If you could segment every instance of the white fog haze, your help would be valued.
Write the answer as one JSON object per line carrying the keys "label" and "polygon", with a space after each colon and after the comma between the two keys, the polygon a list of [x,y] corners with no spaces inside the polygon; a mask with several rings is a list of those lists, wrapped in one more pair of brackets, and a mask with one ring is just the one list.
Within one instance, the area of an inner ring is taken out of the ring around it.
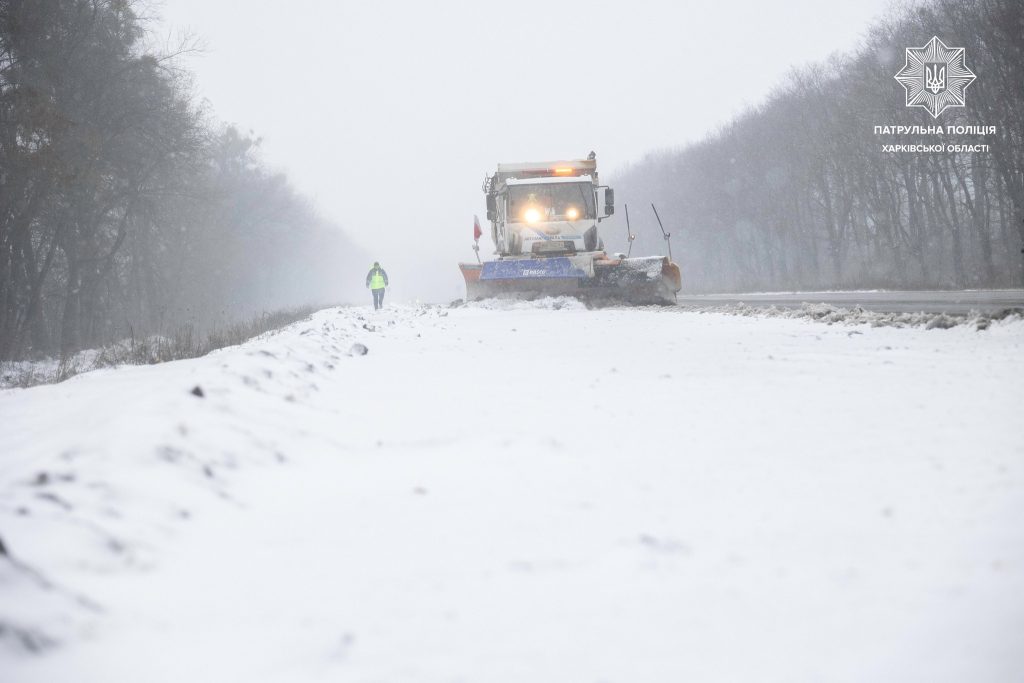
{"label": "white fog haze", "polygon": [[[239,4],[212,0],[167,0],[160,6],[167,36],[186,29],[202,41],[203,53],[189,60],[198,94],[209,99],[219,118],[261,136],[265,161],[288,172],[293,184],[374,258],[387,266],[397,300],[448,301],[462,296],[464,287],[455,261],[471,259],[473,214],[484,220],[483,177],[500,162],[577,158],[596,150],[603,182],[614,182],[616,170],[652,151],[701,139],[747,106],[756,105],[792,68],[855,47],[868,24],[886,11],[888,0],[844,0],[827,3],[827,15],[817,1],[660,2],[602,3],[576,1],[496,3],[332,2],[301,0],[285,4],[260,0]],[[485,235],[480,252],[493,248]]]}

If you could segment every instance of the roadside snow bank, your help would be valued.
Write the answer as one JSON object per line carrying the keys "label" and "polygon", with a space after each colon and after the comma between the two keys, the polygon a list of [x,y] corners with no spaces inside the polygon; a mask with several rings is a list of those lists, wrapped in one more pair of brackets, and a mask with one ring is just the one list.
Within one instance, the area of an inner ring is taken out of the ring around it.
{"label": "roadside snow bank", "polygon": [[941,313],[914,312],[888,313],[865,310],[861,307],[844,308],[822,303],[803,303],[797,308],[765,307],[746,304],[731,304],[707,306],[682,306],[674,310],[693,311],[701,313],[722,313],[732,315],[800,319],[807,319],[828,324],[867,325],[874,327],[922,327],[926,329],[947,329],[960,325],[972,326],[979,330],[986,329],[995,322],[1019,322],[1024,319],[1024,311],[1017,309],[1005,309],[994,313],[974,312],[965,315]]}
{"label": "roadside snow bank", "polygon": [[665,310],[586,310],[567,301],[449,308],[329,309],[269,337],[190,361],[101,370],[56,385],[0,392],[0,536],[10,556],[0,558],[0,678],[26,683],[89,679],[111,683],[202,681],[587,681],[1002,681],[1024,671],[1024,438],[1024,324],[998,322],[982,333],[963,325],[943,330],[831,326],[795,319]]}
{"label": "roadside snow bank", "polygon": [[90,595],[127,572],[152,572],[158,568],[162,550],[201,515],[244,504],[234,495],[234,480],[245,470],[279,466],[298,450],[340,448],[331,431],[309,427],[326,409],[316,398],[325,384],[336,382],[341,366],[366,353],[378,328],[394,327],[400,318],[432,314],[432,309],[397,309],[384,319],[357,308],[323,310],[312,317],[236,347],[219,350],[201,358],[153,365],[96,369],[58,384],[0,391],[3,430],[0,441],[0,563],[0,645],[36,651],[89,635],[108,609]]}

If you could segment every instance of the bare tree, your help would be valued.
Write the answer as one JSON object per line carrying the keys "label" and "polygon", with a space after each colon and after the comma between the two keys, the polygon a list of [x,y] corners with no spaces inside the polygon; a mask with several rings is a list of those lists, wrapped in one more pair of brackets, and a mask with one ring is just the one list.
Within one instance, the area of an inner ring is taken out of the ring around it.
{"label": "bare tree", "polygon": [[[852,287],[998,287],[1024,284],[1024,122],[1019,113],[1024,110],[1024,5],[1017,0],[935,0],[907,5],[871,29],[861,51],[795,70],[760,107],[744,113],[701,143],[648,156],[615,178],[621,196],[641,207],[652,201],[667,208],[665,214],[676,219],[685,286],[692,291]],[[904,107],[892,77],[901,65],[905,47],[920,44],[932,35],[945,36],[950,44],[966,46],[971,66],[980,75],[969,91],[969,107],[943,113],[942,126],[964,124],[997,126],[996,137],[906,135],[886,142],[911,143],[985,142],[989,152],[884,153],[873,125],[935,124],[927,113]],[[658,230],[639,215],[639,236],[646,249],[657,249]]]}
{"label": "bare tree", "polygon": [[192,102],[184,72],[171,61],[175,54],[153,55],[140,47],[145,31],[130,2],[123,0],[0,0],[0,360],[36,353],[72,352],[134,331],[144,333],[187,321],[201,326],[279,307],[338,299],[333,274],[355,262],[351,246],[339,230],[320,219],[282,176],[265,173],[258,160],[258,140],[213,123]]}

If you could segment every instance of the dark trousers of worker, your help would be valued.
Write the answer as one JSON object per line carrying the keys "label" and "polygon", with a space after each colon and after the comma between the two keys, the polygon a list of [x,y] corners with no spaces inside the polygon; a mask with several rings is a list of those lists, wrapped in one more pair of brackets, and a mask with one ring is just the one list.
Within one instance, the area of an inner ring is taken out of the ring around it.
{"label": "dark trousers of worker", "polygon": [[383,302],[385,290],[384,288],[371,290],[373,295],[374,305],[375,311],[383,307]]}

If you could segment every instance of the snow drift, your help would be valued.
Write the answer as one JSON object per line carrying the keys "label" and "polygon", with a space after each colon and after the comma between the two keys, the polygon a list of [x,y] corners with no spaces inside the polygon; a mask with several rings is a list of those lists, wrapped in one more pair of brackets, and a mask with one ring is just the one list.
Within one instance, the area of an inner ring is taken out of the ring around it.
{"label": "snow drift", "polygon": [[1018,419],[1024,396],[1024,324],[1008,321],[942,330],[831,326],[795,319],[585,308],[558,300],[455,308],[328,309],[274,334],[194,360],[96,371],[56,385],[0,392],[0,540],[0,668],[14,681],[93,680],[118,681],[471,680],[1009,680],[1024,666],[1019,646],[1024,634],[1024,441]]}

